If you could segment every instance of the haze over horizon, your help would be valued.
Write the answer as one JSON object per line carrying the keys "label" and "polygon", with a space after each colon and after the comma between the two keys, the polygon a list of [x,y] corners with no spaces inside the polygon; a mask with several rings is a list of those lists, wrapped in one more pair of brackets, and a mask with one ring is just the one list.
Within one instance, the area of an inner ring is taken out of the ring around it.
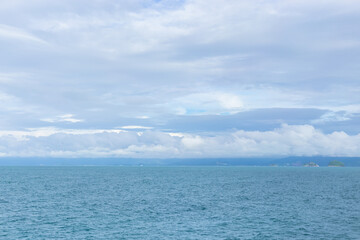
{"label": "haze over horizon", "polygon": [[337,156],[360,157],[360,28],[360,2],[352,0],[335,1],[285,0],[264,1],[258,0],[187,0],[133,0],[111,1],[82,0],[76,1],[16,0],[0,4],[0,157],[94,157],[171,158],[302,156]]}

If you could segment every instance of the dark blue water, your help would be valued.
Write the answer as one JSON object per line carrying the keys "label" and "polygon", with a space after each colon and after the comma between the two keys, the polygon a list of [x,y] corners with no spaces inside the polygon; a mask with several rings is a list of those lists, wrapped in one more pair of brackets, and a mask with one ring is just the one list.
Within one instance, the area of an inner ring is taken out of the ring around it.
{"label": "dark blue water", "polygon": [[83,167],[0,167],[0,239],[189,239],[360,239],[360,168],[289,168],[252,167]]}

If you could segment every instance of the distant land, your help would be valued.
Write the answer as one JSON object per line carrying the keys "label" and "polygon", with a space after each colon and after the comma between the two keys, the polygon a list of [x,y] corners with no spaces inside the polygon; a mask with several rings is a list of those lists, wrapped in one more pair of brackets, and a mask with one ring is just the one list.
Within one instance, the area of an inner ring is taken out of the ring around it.
{"label": "distant land", "polygon": [[296,157],[274,158],[194,158],[180,159],[176,158],[168,159],[150,159],[128,158],[44,158],[18,158],[4,157],[0,158],[0,166],[299,166],[303,166],[309,162],[313,162],[317,164],[321,167],[327,167],[331,161],[340,161],[345,164],[346,167],[360,167],[360,157],[335,157],[316,156],[312,157]]}

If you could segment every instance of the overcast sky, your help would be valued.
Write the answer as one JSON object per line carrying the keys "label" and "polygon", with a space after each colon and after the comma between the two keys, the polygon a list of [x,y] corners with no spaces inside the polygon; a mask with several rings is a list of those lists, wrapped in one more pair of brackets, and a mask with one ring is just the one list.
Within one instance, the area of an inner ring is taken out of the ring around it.
{"label": "overcast sky", "polygon": [[324,155],[331,156],[360,156],[360,2],[356,0],[291,0],[187,0],[101,0],[14,0],[1,2],[0,8],[0,156],[105,157],[154,157],[158,158],[191,157],[304,156]]}

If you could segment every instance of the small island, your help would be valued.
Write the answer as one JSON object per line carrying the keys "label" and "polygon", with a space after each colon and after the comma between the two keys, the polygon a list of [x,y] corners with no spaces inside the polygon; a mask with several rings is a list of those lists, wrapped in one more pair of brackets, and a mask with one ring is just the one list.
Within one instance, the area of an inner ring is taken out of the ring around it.
{"label": "small island", "polygon": [[313,162],[310,162],[306,164],[305,163],[304,167],[319,167],[319,165]]}
{"label": "small island", "polygon": [[335,160],[331,161],[328,165],[328,167],[344,167],[345,166],[343,162]]}

